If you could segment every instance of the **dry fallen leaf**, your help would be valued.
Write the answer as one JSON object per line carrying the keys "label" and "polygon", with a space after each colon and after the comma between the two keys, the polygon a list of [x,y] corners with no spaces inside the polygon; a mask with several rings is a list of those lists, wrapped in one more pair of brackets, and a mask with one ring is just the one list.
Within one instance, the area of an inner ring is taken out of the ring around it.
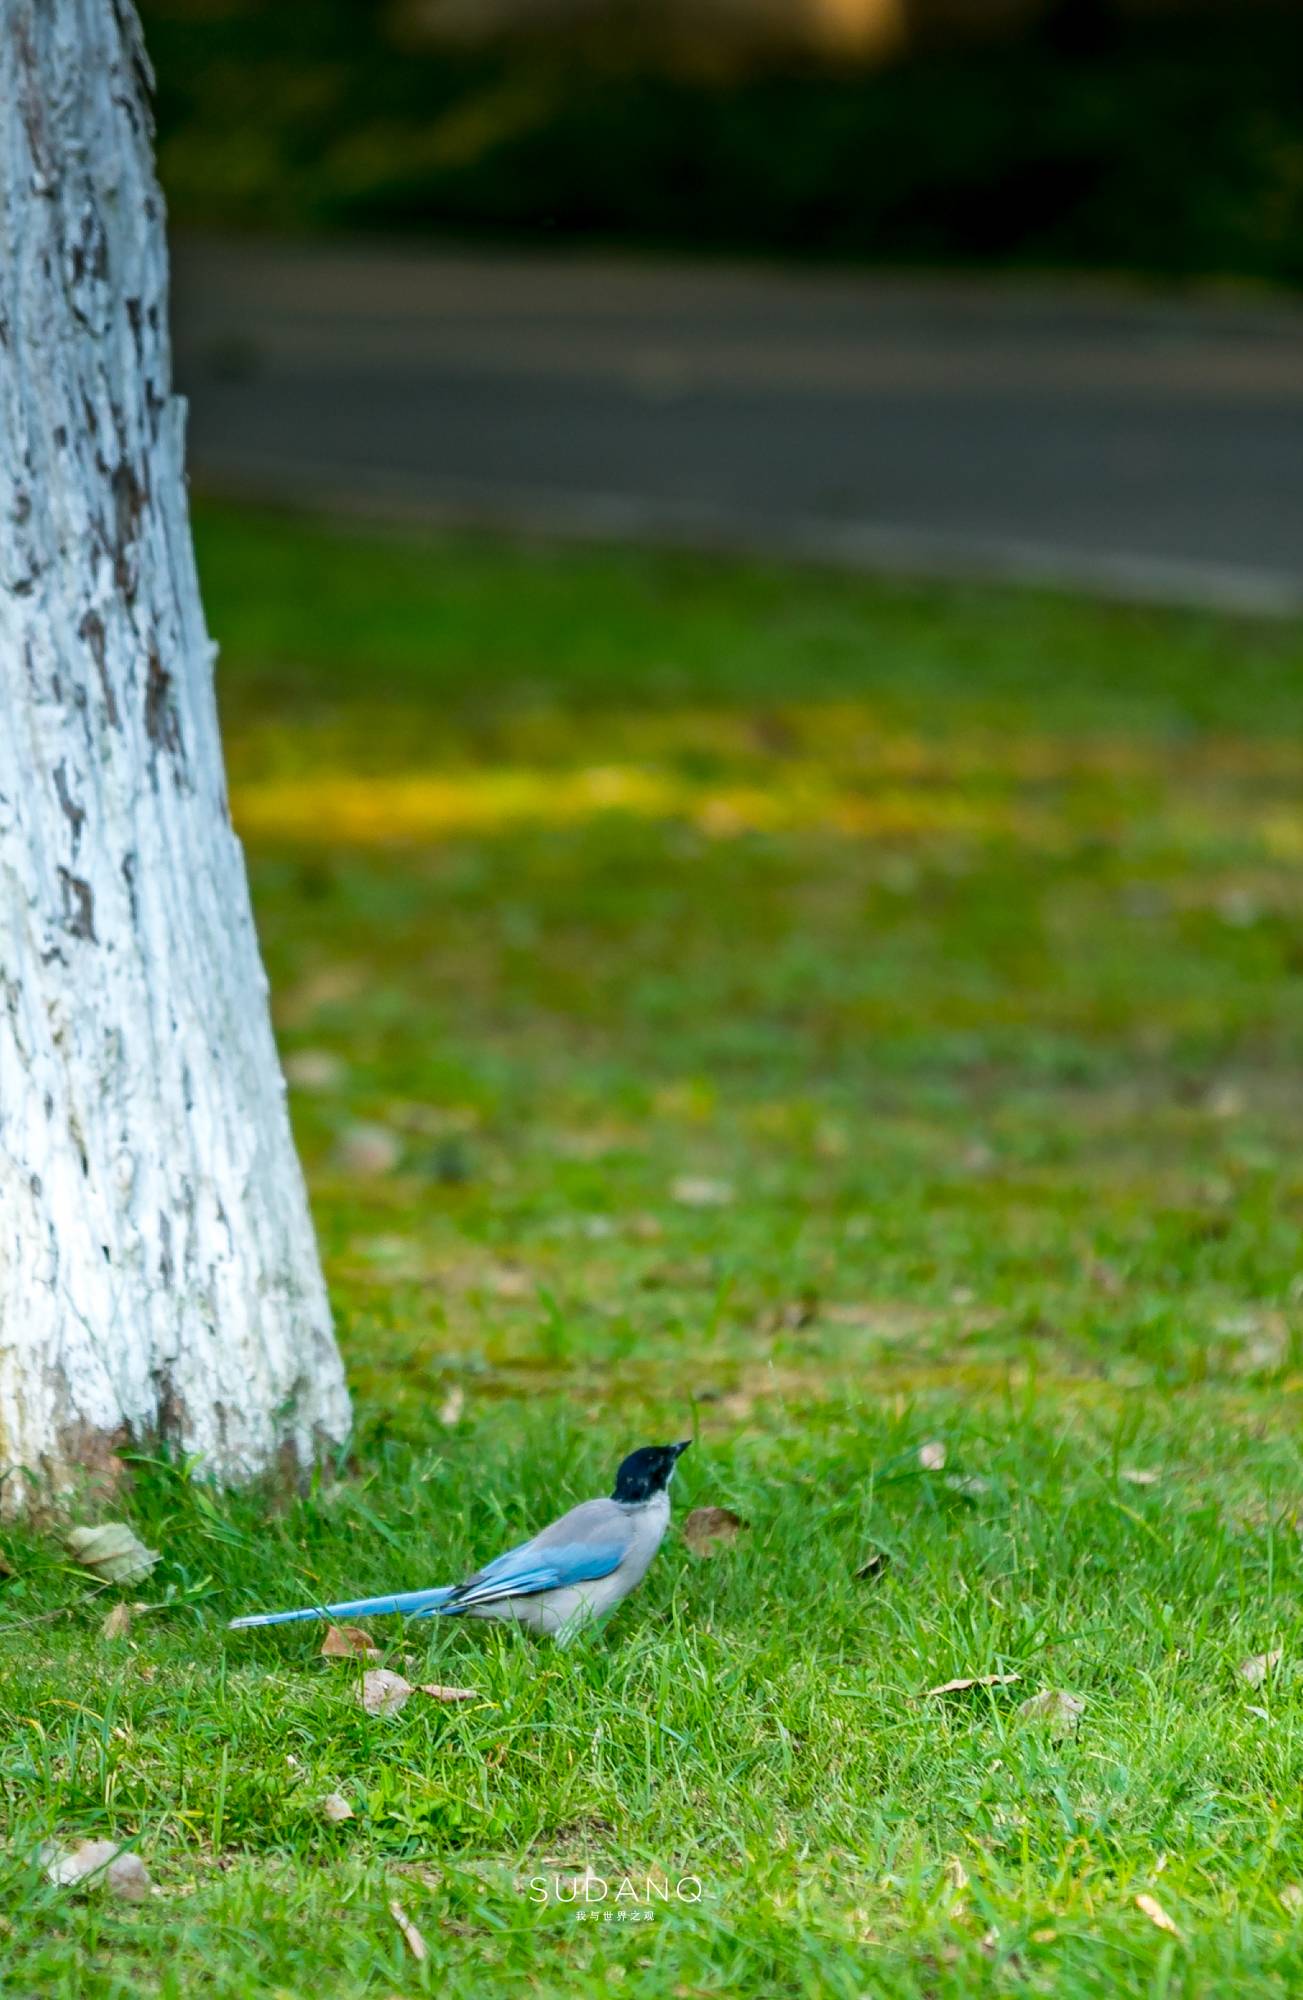
{"label": "dry fallen leaf", "polygon": [[446,1686],[432,1683],[412,1685],[403,1675],[384,1669],[371,1669],[364,1674],[356,1696],[369,1714],[382,1715],[397,1713],[406,1703],[413,1692],[419,1692],[434,1700],[449,1703],[478,1699],[478,1690]]}
{"label": "dry fallen leaf", "polygon": [[671,1190],[672,1197],[677,1204],[693,1207],[708,1207],[729,1205],[734,1199],[734,1187],[726,1181],[706,1177],[690,1176],[679,1176],[673,1183]]}
{"label": "dry fallen leaf", "polygon": [[1147,1893],[1140,1893],[1135,1898],[1136,1907],[1159,1929],[1174,1936],[1180,1936],[1177,1926],[1155,1898]]}
{"label": "dry fallen leaf", "polygon": [[107,1641],[113,1641],[126,1636],[130,1629],[135,1607],[128,1603],[122,1602],[115,1605],[104,1618],[101,1628],[101,1637]]}
{"label": "dry fallen leaf", "polygon": [[1047,1723],[1054,1735],[1069,1734],[1076,1729],[1086,1705],[1084,1697],[1058,1690],[1044,1690],[1032,1696],[1020,1704],[1017,1715],[1024,1721],[1039,1721]]}
{"label": "dry fallen leaf", "polygon": [[370,968],[361,964],[337,963],[320,966],[292,988],[278,990],[275,1002],[277,1020],[288,1026],[302,1026],[322,1009],[348,1002],[364,990],[370,980]]}
{"label": "dry fallen leaf", "polygon": [[809,1291],[797,1297],[781,1302],[766,1309],[760,1316],[760,1325],[763,1331],[801,1331],[812,1325],[819,1317],[819,1301],[816,1292]]}
{"label": "dry fallen leaf", "polygon": [[346,1798],[338,1792],[331,1792],[320,1801],[320,1812],[325,1819],[332,1824],[340,1824],[354,1817],[353,1810]]}
{"label": "dry fallen leaf", "polygon": [[513,1264],[504,1264],[491,1271],[489,1280],[491,1290],[497,1298],[508,1301],[522,1300],[531,1297],[534,1291],[534,1280],[528,1270]]}
{"label": "dry fallen leaf", "polygon": [[685,1542],[694,1555],[709,1555],[718,1544],[733,1542],[748,1524],[732,1510],[715,1506],[707,1506],[691,1510],[684,1520],[682,1531]]}
{"label": "dry fallen leaf", "polygon": [[439,1420],[445,1427],[453,1427],[459,1422],[464,1412],[466,1399],[464,1388],[459,1384],[454,1384],[445,1398],[438,1411]]}
{"label": "dry fallen leaf", "polygon": [[389,1910],[415,1960],[419,1963],[424,1962],[428,1955],[427,1947],[419,1930],[396,1900],[390,1900]]}
{"label": "dry fallen leaf", "polygon": [[124,1523],[111,1522],[95,1527],[74,1527],[67,1532],[66,1547],[80,1566],[93,1572],[107,1582],[128,1583],[145,1577],[159,1560],[158,1552],[148,1549]]}
{"label": "dry fallen leaf", "polygon": [[1138,1468],[1122,1468],[1118,1476],[1122,1481],[1136,1486],[1147,1487],[1159,1484],[1160,1474],[1152,1469]]}
{"label": "dry fallen leaf", "polygon": [[343,1082],[345,1075],[344,1065],[338,1057],[327,1051],[308,1047],[285,1056],[283,1067],[287,1080],[298,1088],[307,1090],[328,1091],[336,1088]]}
{"label": "dry fallen leaf", "polygon": [[1276,1648],[1269,1652],[1245,1659],[1238,1667],[1238,1672],[1251,1688],[1261,1686],[1279,1663],[1282,1657],[1282,1648]]}
{"label": "dry fallen leaf", "polygon": [[71,1886],[104,1868],[119,1852],[118,1844],[110,1841],[83,1841],[71,1850],[62,1849],[53,1843],[46,1843],[40,1850],[40,1858],[48,1879],[59,1886]]}
{"label": "dry fallen leaf", "polygon": [[365,1673],[357,1690],[357,1698],[368,1713],[374,1715],[386,1715],[396,1713],[403,1707],[413,1690],[412,1685],[401,1675],[385,1669],[372,1669]]}
{"label": "dry fallen leaf", "polygon": [[929,1441],[919,1447],[918,1456],[919,1463],[922,1469],[932,1471],[942,1470],[946,1463],[947,1454],[944,1442],[938,1441]]}
{"label": "dry fallen leaf", "polygon": [[121,1900],[136,1903],[144,1902],[149,1896],[152,1886],[151,1879],[144,1864],[135,1852],[122,1852],[110,1863],[106,1872],[106,1884],[110,1893]]}
{"label": "dry fallen leaf", "polygon": [[381,1649],[377,1647],[369,1634],[364,1629],[354,1626],[340,1626],[331,1624],[327,1630],[320,1649],[321,1657],[336,1659],[357,1659],[378,1660],[381,1656]]}
{"label": "dry fallen leaf", "polygon": [[930,1697],[967,1691],[979,1687],[992,1687],[1009,1685],[1017,1682],[1021,1677],[1015,1674],[991,1674],[974,1677],[960,1677],[926,1690],[926,1697]]}
{"label": "dry fallen leaf", "polygon": [[138,1903],[149,1898],[151,1882],[146,1868],[135,1853],[121,1848],[116,1842],[86,1840],[67,1851],[48,1845],[40,1854],[49,1879],[60,1886],[75,1886],[85,1883],[88,1887],[103,1888],[120,1900]]}
{"label": "dry fallen leaf", "polygon": [[891,1560],[888,1554],[880,1549],[873,1550],[861,1566],[857,1568],[854,1574],[856,1580],[865,1581],[875,1580],[883,1575]]}
{"label": "dry fallen leaf", "polygon": [[401,1153],[400,1140],[388,1126],[375,1123],[359,1123],[349,1127],[341,1136],[335,1150],[336,1162],[345,1173],[362,1178],[376,1178],[392,1172],[398,1164]]}

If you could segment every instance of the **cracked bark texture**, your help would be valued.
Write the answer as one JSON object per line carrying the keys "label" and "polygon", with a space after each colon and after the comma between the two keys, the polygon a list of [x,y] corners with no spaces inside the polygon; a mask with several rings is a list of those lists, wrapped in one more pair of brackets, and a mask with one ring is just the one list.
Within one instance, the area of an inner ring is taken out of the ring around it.
{"label": "cracked bark texture", "polygon": [[207,636],[192,553],[183,476],[184,408],[171,391],[164,214],[153,171],[146,56],[130,0],[2,0],[0,7],[0,1471],[2,1507],[113,1457],[122,1442],[162,1437],[224,1477],[247,1476],[345,1436],[350,1413],[287,1112],[240,849],[229,822]]}

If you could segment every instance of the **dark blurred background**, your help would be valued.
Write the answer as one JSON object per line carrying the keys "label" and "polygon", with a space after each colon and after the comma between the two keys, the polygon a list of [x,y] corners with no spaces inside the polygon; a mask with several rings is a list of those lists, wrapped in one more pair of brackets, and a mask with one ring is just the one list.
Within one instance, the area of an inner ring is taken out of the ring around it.
{"label": "dark blurred background", "polygon": [[1278,612],[1303,605],[1303,164],[1303,9],[1242,0],[454,0],[143,0],[144,24],[158,76],[158,159],[173,218],[177,379],[191,400],[191,466],[209,491],[535,534],[742,550],[866,569],[1070,584],[1125,597]]}
{"label": "dark blurred background", "polygon": [[176,219],[257,228],[411,231],[666,246],[903,263],[1083,267],[1168,277],[1233,278],[1296,285],[1303,277],[1303,8],[1257,0],[720,0],[143,0],[141,11],[157,70],[160,165]]}

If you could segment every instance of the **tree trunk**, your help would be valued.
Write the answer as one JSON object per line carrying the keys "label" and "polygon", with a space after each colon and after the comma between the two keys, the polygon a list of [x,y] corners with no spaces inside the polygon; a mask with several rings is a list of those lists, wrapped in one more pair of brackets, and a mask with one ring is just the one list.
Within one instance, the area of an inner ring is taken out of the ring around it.
{"label": "tree trunk", "polygon": [[152,165],[148,66],[131,0],[0,0],[0,1473],[4,1506],[112,1458],[123,1442],[161,1437],[224,1477],[248,1476],[346,1434],[349,1407],[287,1114],[240,849],[229,822],[206,632],[190,540],[183,470],[183,406],[171,392],[164,215]]}

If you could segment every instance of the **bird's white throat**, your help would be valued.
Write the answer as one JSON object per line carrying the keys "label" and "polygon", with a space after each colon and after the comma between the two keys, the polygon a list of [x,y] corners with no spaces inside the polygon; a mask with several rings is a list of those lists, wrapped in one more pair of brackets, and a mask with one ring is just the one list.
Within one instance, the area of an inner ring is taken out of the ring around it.
{"label": "bird's white throat", "polygon": [[670,1501],[668,1489],[663,1489],[643,1501],[618,1503],[626,1515],[655,1532],[658,1538],[664,1534],[670,1518]]}

